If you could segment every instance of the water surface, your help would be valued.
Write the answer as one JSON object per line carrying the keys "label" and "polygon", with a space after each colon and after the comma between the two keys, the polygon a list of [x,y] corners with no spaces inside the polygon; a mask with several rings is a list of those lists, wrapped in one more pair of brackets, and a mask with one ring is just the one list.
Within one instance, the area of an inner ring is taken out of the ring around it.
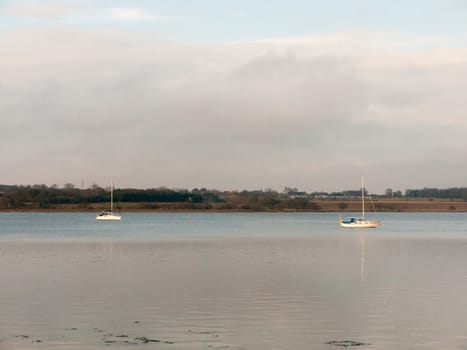
{"label": "water surface", "polygon": [[125,214],[122,223],[96,223],[92,214],[9,214],[0,214],[0,318],[0,349],[124,349],[131,348],[172,349],[341,349],[353,345],[360,349],[467,349],[467,247],[466,216],[462,214],[395,214],[379,215],[384,225],[377,230],[347,230],[338,228],[335,214]]}

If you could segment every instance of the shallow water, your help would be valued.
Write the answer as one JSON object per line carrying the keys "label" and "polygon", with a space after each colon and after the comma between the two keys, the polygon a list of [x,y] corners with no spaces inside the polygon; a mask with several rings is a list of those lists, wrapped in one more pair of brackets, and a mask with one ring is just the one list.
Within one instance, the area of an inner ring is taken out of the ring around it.
{"label": "shallow water", "polygon": [[125,214],[122,223],[95,223],[93,214],[0,214],[0,349],[100,349],[104,348],[197,349],[344,349],[467,349],[467,235],[465,214],[402,214],[380,215],[384,227],[376,230],[347,230],[338,228],[335,214]]}

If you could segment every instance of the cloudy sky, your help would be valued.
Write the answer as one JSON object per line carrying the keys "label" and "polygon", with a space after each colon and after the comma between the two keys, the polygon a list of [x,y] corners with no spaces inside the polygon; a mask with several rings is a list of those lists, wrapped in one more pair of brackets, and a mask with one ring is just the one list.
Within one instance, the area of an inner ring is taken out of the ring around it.
{"label": "cloudy sky", "polygon": [[231,190],[295,187],[308,191],[334,191],[358,188],[362,173],[371,192],[383,193],[386,188],[403,191],[407,188],[467,186],[467,3],[463,0],[328,0],[195,0],[125,0],[0,0],[0,58],[1,184],[45,184],[106,185],[112,176],[119,187],[213,188]]}

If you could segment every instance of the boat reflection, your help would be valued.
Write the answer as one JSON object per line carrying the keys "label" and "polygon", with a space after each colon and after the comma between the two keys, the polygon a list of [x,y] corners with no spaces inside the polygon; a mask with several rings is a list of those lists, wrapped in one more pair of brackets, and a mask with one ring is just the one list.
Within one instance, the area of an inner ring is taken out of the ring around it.
{"label": "boat reflection", "polygon": [[360,258],[360,281],[365,281],[365,233],[361,232],[359,235]]}

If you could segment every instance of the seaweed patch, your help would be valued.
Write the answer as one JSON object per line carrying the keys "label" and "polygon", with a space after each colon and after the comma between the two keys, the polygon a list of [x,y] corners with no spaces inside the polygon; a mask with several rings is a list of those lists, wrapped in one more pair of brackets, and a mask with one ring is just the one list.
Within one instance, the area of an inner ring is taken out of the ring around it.
{"label": "seaweed patch", "polygon": [[368,343],[366,343],[357,341],[349,340],[342,340],[338,341],[334,340],[333,341],[329,341],[324,344],[347,348],[348,347],[368,346],[372,344]]}

